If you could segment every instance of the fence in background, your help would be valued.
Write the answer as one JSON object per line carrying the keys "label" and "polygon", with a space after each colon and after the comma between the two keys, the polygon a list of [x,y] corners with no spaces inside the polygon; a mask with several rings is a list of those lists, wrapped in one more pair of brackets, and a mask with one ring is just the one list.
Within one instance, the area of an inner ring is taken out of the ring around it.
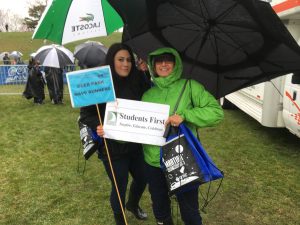
{"label": "fence in background", "polygon": [[22,84],[26,83],[28,76],[28,72],[27,65],[1,65],[0,68],[0,85],[15,85]]}
{"label": "fence in background", "polygon": [[[18,85],[25,84],[27,80],[28,76],[28,70],[27,65],[0,65],[0,86],[3,85]],[[64,75],[64,81],[66,84],[66,75],[65,77],[66,72],[74,71],[75,69],[75,65],[69,65],[64,68],[63,77]],[[43,70],[43,67],[40,68]]]}

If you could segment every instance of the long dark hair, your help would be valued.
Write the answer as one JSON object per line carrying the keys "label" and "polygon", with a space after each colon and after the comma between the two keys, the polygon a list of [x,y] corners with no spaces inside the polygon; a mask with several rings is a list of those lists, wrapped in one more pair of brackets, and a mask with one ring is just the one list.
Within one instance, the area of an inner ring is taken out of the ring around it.
{"label": "long dark hair", "polygon": [[132,66],[130,71],[129,76],[137,70],[135,63],[135,61],[132,49],[127,45],[122,43],[114,43],[113,46],[112,44],[108,50],[106,57],[106,65],[110,65],[113,77],[115,76],[119,77],[120,76],[116,73],[114,63],[114,58],[118,51],[119,52],[121,50],[126,50],[129,52],[131,59]]}

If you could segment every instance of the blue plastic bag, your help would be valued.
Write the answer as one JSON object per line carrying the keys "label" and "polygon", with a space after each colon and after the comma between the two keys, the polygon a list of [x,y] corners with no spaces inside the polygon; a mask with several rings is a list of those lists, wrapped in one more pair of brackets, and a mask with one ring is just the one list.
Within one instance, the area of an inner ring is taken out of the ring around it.
{"label": "blue plastic bag", "polygon": [[161,147],[161,167],[164,171],[167,182],[169,188],[170,194],[179,193],[187,191],[193,188],[196,188],[200,185],[214,180],[219,179],[224,177],[223,172],[219,169],[217,167],[209,156],[206,152],[198,139],[194,135],[189,128],[188,128],[183,124],[181,124],[175,133],[168,136],[167,141],[165,145]]}

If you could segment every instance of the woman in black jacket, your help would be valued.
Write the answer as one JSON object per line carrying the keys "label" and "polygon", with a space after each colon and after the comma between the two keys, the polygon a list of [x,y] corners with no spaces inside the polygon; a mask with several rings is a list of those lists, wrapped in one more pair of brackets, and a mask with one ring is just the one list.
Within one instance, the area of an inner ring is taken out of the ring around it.
{"label": "woman in black jacket", "polygon": [[[146,185],[144,170],[144,161],[142,148],[141,144],[116,141],[117,140],[106,139],[108,150],[110,154],[111,160],[123,206],[125,206],[126,191],[127,187],[129,172],[133,179],[130,188],[128,200],[126,204],[126,209],[134,214],[137,219],[144,220],[147,218],[147,214],[143,212],[139,205],[139,201],[142,195]],[[112,75],[116,97],[119,98],[134,100],[140,100],[143,94],[150,86],[150,82],[143,72],[139,71],[136,67],[133,52],[127,45],[120,43],[115,43],[108,50],[106,58],[106,64],[111,66]],[[99,158],[103,161],[106,171],[111,181],[112,187],[110,198],[111,206],[114,213],[115,220],[117,225],[125,224],[117,194],[114,184],[105,148],[104,147],[99,149],[98,154]],[[96,106],[81,107],[80,114],[80,120],[89,126],[94,130],[99,126],[99,119],[98,119]],[[102,121],[103,121],[105,112],[105,104],[100,104],[99,107]]]}

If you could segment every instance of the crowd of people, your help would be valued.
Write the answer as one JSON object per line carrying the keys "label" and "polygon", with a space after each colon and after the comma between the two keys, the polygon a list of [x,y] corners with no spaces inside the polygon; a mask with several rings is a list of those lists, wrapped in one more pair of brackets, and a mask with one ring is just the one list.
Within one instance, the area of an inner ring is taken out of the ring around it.
{"label": "crowd of people", "polygon": [[9,53],[4,53],[4,55],[2,59],[3,64],[6,65],[23,65],[25,64],[20,56],[14,55],[12,56],[14,57],[9,57]]}

